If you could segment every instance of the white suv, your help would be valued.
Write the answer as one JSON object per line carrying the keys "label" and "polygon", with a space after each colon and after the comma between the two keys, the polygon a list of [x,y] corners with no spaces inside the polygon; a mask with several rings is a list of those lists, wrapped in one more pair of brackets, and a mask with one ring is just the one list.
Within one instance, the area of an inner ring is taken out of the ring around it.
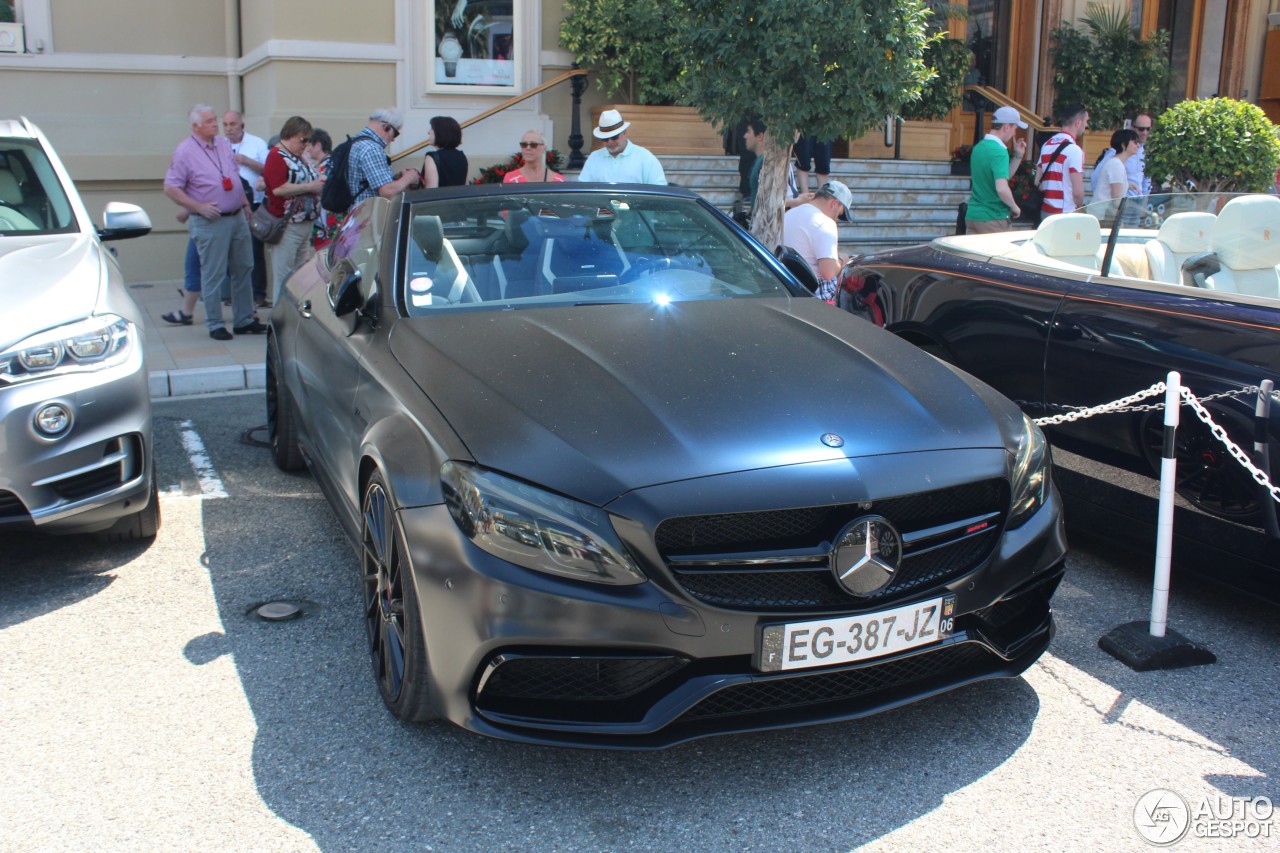
{"label": "white suv", "polygon": [[143,348],[143,315],[126,290],[120,267],[102,241],[142,236],[152,229],[148,215],[138,206],[112,202],[106,206],[103,229],[94,226],[66,170],[40,130],[24,119],[0,121],[0,292],[5,308],[0,314],[0,529],[69,533],[100,533],[110,540],[153,538],[161,522],[152,449],[152,416]]}

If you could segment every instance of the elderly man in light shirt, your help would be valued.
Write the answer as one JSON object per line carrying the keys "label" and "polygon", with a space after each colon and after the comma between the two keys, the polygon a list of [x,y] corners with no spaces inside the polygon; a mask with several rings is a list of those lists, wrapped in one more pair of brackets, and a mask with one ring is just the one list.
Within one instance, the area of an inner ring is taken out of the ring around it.
{"label": "elderly man in light shirt", "polygon": [[609,109],[602,112],[598,126],[592,131],[595,137],[604,141],[604,146],[590,154],[579,176],[579,181],[587,182],[635,183],[663,185],[668,184],[663,168],[658,160],[651,152],[628,139],[627,135],[630,123],[623,120],[618,109]]}

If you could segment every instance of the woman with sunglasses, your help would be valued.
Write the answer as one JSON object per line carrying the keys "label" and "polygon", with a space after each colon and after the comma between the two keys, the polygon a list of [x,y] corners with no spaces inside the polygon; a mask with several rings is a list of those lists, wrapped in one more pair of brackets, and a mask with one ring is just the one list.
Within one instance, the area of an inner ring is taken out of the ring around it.
{"label": "woman with sunglasses", "polygon": [[520,145],[521,164],[519,168],[507,173],[504,177],[503,183],[542,182],[566,182],[565,176],[549,169],[545,137],[537,129],[524,132]]}
{"label": "woman with sunglasses", "polygon": [[455,119],[445,116],[437,116],[430,119],[430,130],[427,140],[427,145],[434,145],[438,150],[427,153],[422,170],[422,185],[427,188],[465,185],[469,169],[466,155],[457,148],[462,142],[462,132],[459,124]]}

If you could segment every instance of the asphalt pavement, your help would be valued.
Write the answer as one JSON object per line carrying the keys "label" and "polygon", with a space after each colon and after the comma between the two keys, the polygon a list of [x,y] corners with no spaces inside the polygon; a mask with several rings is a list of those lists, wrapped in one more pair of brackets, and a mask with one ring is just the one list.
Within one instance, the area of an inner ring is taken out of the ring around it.
{"label": "asphalt pavement", "polygon": [[[1218,655],[1216,665],[1136,674],[1101,651],[1096,640],[1119,623],[1145,618],[1150,602],[1151,566],[1089,546],[1074,548],[1055,604],[1059,631],[1048,653],[1021,678],[981,683],[895,711],[844,724],[706,739],[658,752],[627,753],[533,747],[489,740],[441,722],[416,727],[395,722],[378,698],[365,646],[355,557],[312,477],[278,472],[262,444],[261,393],[162,400],[156,404],[156,439],[164,520],[151,546],[103,547],[72,538],[7,540],[0,568],[0,850],[127,850],[740,851],[1149,850],[1135,824],[1135,806],[1152,789],[1168,788],[1193,808],[1280,800],[1280,629],[1270,606],[1175,575],[1169,624]],[[1172,850],[1259,851],[1280,848],[1280,816],[1234,829],[1203,816]],[[301,619],[271,623],[255,617],[256,605],[280,599],[302,607]]]}

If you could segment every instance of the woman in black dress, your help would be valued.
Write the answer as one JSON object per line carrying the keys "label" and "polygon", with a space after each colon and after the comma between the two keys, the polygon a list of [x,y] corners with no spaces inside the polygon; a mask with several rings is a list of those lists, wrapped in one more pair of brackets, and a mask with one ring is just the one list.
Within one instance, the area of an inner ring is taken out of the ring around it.
{"label": "woman in black dress", "polygon": [[431,131],[426,142],[438,149],[428,153],[425,158],[422,170],[423,186],[428,188],[465,185],[469,169],[468,162],[464,153],[458,149],[462,139],[462,132],[458,122],[453,118],[445,116],[437,116],[430,119]]}

